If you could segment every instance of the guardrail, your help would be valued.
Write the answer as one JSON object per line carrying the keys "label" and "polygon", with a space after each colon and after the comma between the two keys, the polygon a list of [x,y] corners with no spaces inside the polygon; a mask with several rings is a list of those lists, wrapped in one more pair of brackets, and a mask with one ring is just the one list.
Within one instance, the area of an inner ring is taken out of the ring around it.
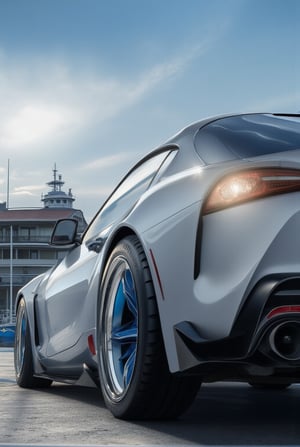
{"label": "guardrail", "polygon": [[[46,243],[48,244],[50,240],[50,236],[29,236],[31,237],[25,236],[16,236],[14,235],[13,239],[13,243]],[[8,236],[3,236],[1,237],[0,238],[0,244],[10,244],[11,242],[10,237]]]}

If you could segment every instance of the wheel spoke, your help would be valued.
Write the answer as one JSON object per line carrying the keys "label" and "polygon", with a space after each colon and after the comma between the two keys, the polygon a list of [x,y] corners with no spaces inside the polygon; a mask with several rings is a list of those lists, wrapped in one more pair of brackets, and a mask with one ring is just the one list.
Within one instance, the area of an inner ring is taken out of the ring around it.
{"label": "wheel spoke", "polygon": [[[119,352],[118,365],[120,376],[118,377],[122,377],[123,385],[126,388],[130,381],[133,372],[135,361],[136,350],[137,342],[137,329],[136,325],[132,326],[126,325],[118,332],[114,332],[112,335],[112,340],[115,344],[115,351]],[[120,349],[117,349],[119,345]]]}
{"label": "wheel spoke", "polygon": [[125,388],[129,385],[133,372],[135,364],[136,350],[137,349],[133,349],[126,362],[124,367],[123,378],[124,382],[124,386]]}
{"label": "wheel spoke", "polygon": [[111,335],[111,339],[113,342],[117,342],[123,344],[131,343],[135,343],[137,340],[137,327],[135,323],[129,325],[127,324],[113,330]]}
{"label": "wheel spoke", "polygon": [[112,347],[118,360],[115,364],[118,369],[117,375],[122,382],[123,389],[127,388],[130,382],[134,369],[138,334],[137,317],[137,310],[136,293],[134,287],[132,276],[130,270],[126,269],[123,273],[120,283],[117,290],[114,311],[114,316],[111,334]]}
{"label": "wheel spoke", "polygon": [[114,393],[118,396],[125,394],[130,384],[133,374],[135,366],[138,341],[138,304],[133,275],[127,262],[123,258],[118,264],[113,281],[110,285],[108,292],[109,302],[108,300],[106,327],[106,353],[107,351],[109,379]]}
{"label": "wheel spoke", "polygon": [[124,273],[122,280],[123,290],[128,308],[135,318],[137,317],[137,305],[136,294],[133,282],[133,279],[130,270],[126,269]]}

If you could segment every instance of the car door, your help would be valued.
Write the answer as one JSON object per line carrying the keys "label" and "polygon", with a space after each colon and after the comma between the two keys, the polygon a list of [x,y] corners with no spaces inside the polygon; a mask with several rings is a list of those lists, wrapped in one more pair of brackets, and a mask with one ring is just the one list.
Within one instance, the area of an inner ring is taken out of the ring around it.
{"label": "car door", "polygon": [[37,296],[36,303],[36,309],[42,317],[45,323],[41,329],[43,335],[42,339],[43,341],[42,352],[46,357],[50,357],[75,345],[84,330],[82,326],[82,315],[84,311],[84,307],[85,299],[87,295],[91,276],[97,259],[97,253],[88,249],[84,244],[72,248],[69,252],[52,273],[47,282],[41,296]]}

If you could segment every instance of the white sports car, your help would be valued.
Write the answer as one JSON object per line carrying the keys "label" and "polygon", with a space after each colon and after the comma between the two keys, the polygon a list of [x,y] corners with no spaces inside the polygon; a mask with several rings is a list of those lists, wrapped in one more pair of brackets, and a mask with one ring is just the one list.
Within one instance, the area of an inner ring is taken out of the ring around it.
{"label": "white sports car", "polygon": [[92,383],[101,388],[106,405],[116,417],[126,419],[174,418],[180,415],[193,401],[202,382],[225,380],[245,381],[256,387],[284,388],[300,379],[300,115],[274,114],[245,114],[209,118],[187,127],[139,162],[120,183],[107,200],[82,236],[77,235],[76,220],[58,220],[50,243],[69,248],[68,254],[59,264],[23,287],[17,295],[16,308],[15,366],[17,382],[21,387],[33,388],[50,385],[54,381],[84,384]]}

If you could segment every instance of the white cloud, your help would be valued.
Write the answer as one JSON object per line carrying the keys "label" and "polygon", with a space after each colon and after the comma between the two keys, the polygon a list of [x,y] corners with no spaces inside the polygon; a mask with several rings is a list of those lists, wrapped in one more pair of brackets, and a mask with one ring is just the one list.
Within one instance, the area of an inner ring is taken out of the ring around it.
{"label": "white cloud", "polygon": [[97,170],[106,168],[114,166],[121,163],[125,160],[132,158],[133,154],[131,153],[118,153],[120,154],[116,154],[99,158],[89,162],[85,164],[81,167],[81,169],[88,170],[93,170],[97,169]]}
{"label": "white cloud", "polygon": [[[26,197],[27,205],[25,206],[34,206],[38,207],[40,205],[39,200],[42,194],[45,190],[45,185],[29,185],[25,186],[14,186],[10,192],[10,206],[23,206],[23,198]],[[32,199],[32,201],[29,200]]]}
{"label": "white cloud", "polygon": [[11,115],[0,127],[0,144],[6,147],[20,147],[35,144],[45,140],[45,139],[53,137],[53,134],[63,131],[66,125],[71,125],[73,121],[71,111],[60,106],[47,106],[44,104],[38,104],[33,102],[31,103],[19,108],[12,117]]}
{"label": "white cloud", "polygon": [[29,186],[25,186],[15,187],[14,190],[15,193],[22,193],[23,191],[27,191],[31,193],[35,191],[40,191],[45,189],[45,186],[43,185],[27,185]]}
{"label": "white cloud", "polygon": [[[80,197],[85,209],[98,207],[99,201],[108,196],[117,183],[137,159],[134,147],[121,153],[119,148],[123,146],[123,141],[118,141],[117,148],[105,146],[105,150],[95,150],[95,139],[99,137],[99,129],[104,128],[108,134],[111,130],[109,120],[125,113],[130,107],[143,101],[145,97],[152,95],[155,89],[172,81],[182,74],[193,60],[202,55],[206,48],[205,44],[185,51],[180,55],[146,69],[139,68],[131,79],[123,78],[122,74],[109,77],[103,75],[100,70],[69,65],[65,61],[48,58],[44,60],[35,58],[12,61],[5,53],[0,51],[0,152],[2,166],[7,158],[11,160],[15,172],[11,171],[10,206],[42,206],[39,194],[47,192],[47,185],[40,186],[41,181],[50,180],[49,163],[57,162],[67,183],[78,197],[74,206],[79,206]],[[5,179],[0,181],[4,185],[0,191],[0,199],[5,200]],[[91,135],[95,135],[92,143],[88,140]],[[38,186],[34,187],[27,184],[35,182]],[[97,170],[101,170],[100,177]]]}
{"label": "white cloud", "polygon": [[75,71],[64,62],[50,61],[46,62],[38,60],[22,61],[13,64],[8,61],[4,54],[0,55],[0,148],[9,149],[35,151],[44,143],[68,136],[74,136],[79,131],[113,117],[125,109],[140,101],[161,83],[168,81],[181,72],[190,62],[194,58],[204,50],[201,46],[182,56],[155,66],[130,81],[119,78],[105,78],[99,73],[80,70]]}
{"label": "white cloud", "polygon": [[13,196],[28,196],[33,197],[36,195],[34,194],[30,191],[22,190],[19,191],[14,191],[10,194]]}

